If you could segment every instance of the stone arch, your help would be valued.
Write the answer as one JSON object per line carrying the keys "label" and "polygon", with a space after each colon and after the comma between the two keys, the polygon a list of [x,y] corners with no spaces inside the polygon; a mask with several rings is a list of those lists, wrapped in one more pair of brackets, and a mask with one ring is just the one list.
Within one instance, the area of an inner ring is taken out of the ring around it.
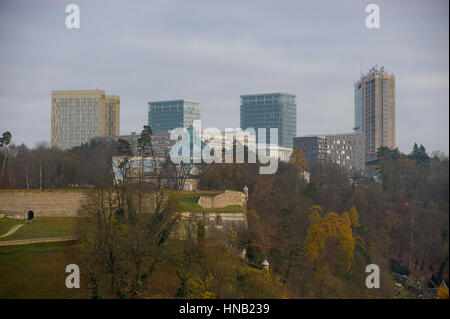
{"label": "stone arch", "polygon": [[35,214],[33,210],[28,210],[27,215],[26,213],[26,218],[28,221],[32,220],[35,216]]}

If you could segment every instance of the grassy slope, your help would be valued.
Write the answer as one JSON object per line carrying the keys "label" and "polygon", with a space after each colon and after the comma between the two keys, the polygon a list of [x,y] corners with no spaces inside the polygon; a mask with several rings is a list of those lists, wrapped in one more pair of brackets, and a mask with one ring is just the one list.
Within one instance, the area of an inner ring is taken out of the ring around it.
{"label": "grassy slope", "polygon": [[81,289],[68,289],[65,285],[66,274],[65,269],[66,265],[77,262],[72,256],[75,248],[72,242],[63,242],[61,243],[51,243],[15,246],[0,247],[0,299],[7,298],[89,298],[88,292],[83,289],[83,276],[81,279]]}
{"label": "grassy slope", "polygon": [[[0,247],[0,299],[5,298],[89,298],[88,291],[81,289],[68,289],[65,285],[66,274],[65,269],[66,265],[72,263],[78,263],[72,258],[75,247],[72,242],[64,242],[60,243],[51,243]],[[76,217],[36,217],[31,224],[26,224],[15,233],[0,240],[10,240],[64,236],[69,236],[74,234]],[[197,193],[182,193],[178,194],[183,209],[187,211],[221,211],[238,212],[243,210],[241,206],[230,206],[220,209],[203,209],[197,203],[201,195],[212,196],[221,192]],[[0,234],[5,233],[15,225],[24,221],[7,218],[0,219]],[[176,290],[175,286],[168,290]],[[83,287],[83,277],[80,285]]]}
{"label": "grassy slope", "polygon": [[16,219],[4,217],[5,218],[0,219],[0,236],[5,234],[12,228],[16,225],[25,222],[21,219]]}
{"label": "grassy slope", "polygon": [[0,241],[13,240],[23,239],[40,238],[54,237],[63,236],[69,236],[74,235],[76,217],[37,217],[33,219],[31,224],[27,223],[14,233],[11,235],[0,239]]}

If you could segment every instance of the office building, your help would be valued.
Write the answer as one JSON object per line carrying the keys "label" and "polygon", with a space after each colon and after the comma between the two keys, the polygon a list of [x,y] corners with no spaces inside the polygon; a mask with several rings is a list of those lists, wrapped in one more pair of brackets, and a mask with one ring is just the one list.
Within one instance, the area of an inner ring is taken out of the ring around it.
{"label": "office building", "polygon": [[63,149],[68,149],[89,142],[93,137],[102,136],[112,136],[119,135],[120,127],[120,97],[115,95],[107,96],[103,90],[56,90],[51,92],[51,146]]}
{"label": "office building", "polygon": [[193,125],[193,120],[200,120],[200,102],[186,100],[157,101],[148,103],[148,124],[154,133],[165,132],[179,128],[187,128]]}
{"label": "office building", "polygon": [[[297,111],[296,96],[292,94],[282,93],[269,93],[267,94],[241,95],[240,100],[240,124],[242,129],[253,128],[255,131],[257,139],[257,144],[265,143],[270,144],[270,128],[278,128],[278,145],[283,147],[292,148],[293,144],[293,137],[296,136],[297,128]],[[258,128],[266,128],[266,139],[258,136]]]}
{"label": "office building", "polygon": [[311,166],[317,162],[324,162],[329,161],[339,165],[349,170],[355,170],[364,171],[365,167],[364,136],[360,133],[350,133],[346,134],[322,135],[300,137],[296,137],[293,139],[294,147],[299,147],[305,154],[309,166]]}
{"label": "office building", "polygon": [[375,66],[366,73],[362,75],[360,79],[355,85],[355,131],[363,133],[365,140],[366,161],[371,161],[376,160],[376,152],[380,146],[386,146],[393,150],[396,146],[395,104],[395,74],[388,75],[383,67],[379,68]]}
{"label": "office building", "polygon": [[120,97],[116,95],[106,95],[105,98],[106,107],[105,120],[103,123],[104,127],[103,131],[105,136],[116,136],[120,134]]}

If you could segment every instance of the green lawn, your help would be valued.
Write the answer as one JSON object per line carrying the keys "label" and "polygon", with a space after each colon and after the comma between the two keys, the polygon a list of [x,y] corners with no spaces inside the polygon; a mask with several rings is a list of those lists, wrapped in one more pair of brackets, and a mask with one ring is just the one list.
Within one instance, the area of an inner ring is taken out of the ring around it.
{"label": "green lawn", "polygon": [[16,225],[19,224],[23,223],[25,221],[22,219],[16,219],[4,217],[5,218],[0,219],[0,236],[5,234],[12,228]]}
{"label": "green lawn", "polygon": [[79,264],[73,257],[76,248],[73,242],[60,242],[58,243],[49,243],[15,246],[0,247],[0,299],[9,298],[89,298],[89,293],[84,288],[83,269],[80,269],[81,274],[80,289],[68,289],[65,285],[66,274],[65,269],[66,265],[74,263]]}
{"label": "green lawn", "polygon": [[38,238],[57,237],[62,236],[69,236],[74,235],[75,229],[75,223],[78,217],[35,217],[30,224],[27,223],[14,233],[11,235],[6,237],[0,238],[0,241],[13,240],[25,239]]}

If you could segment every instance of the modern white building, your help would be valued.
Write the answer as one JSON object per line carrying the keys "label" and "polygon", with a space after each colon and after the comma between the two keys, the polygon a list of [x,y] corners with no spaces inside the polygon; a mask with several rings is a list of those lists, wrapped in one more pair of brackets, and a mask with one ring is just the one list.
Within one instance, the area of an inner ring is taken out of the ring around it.
{"label": "modern white building", "polygon": [[293,152],[293,148],[284,147],[278,146],[280,145],[266,144],[258,144],[257,147],[258,152],[262,151],[260,150],[262,149],[266,149],[266,156],[276,157],[277,158],[281,161],[286,163],[290,161],[290,158]]}
{"label": "modern white building", "polygon": [[255,152],[256,148],[256,136],[247,132],[240,130],[235,130],[232,132],[214,132],[205,130],[201,134],[201,139],[204,143],[208,145],[216,151],[229,150],[233,150],[233,144],[240,144],[248,148],[249,151]]}

